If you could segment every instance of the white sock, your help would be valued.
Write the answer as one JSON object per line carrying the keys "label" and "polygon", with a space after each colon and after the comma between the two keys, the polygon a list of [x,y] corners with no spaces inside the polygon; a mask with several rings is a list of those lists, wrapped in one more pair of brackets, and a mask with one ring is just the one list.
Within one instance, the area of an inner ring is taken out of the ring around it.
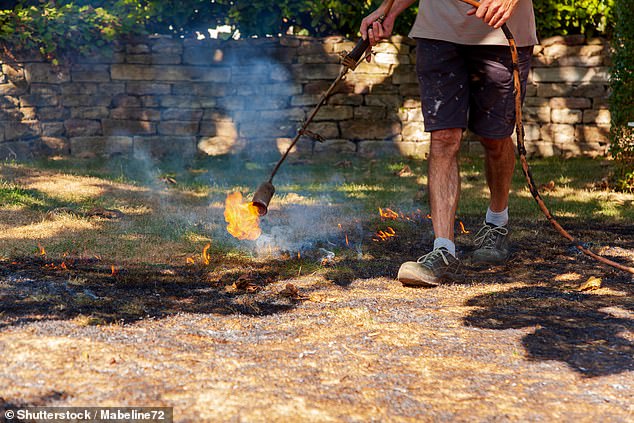
{"label": "white sock", "polygon": [[456,256],[455,246],[454,242],[446,238],[439,238],[441,237],[434,239],[434,250],[443,247],[447,249],[451,255]]}
{"label": "white sock", "polygon": [[503,211],[499,212],[493,212],[489,207],[487,210],[485,219],[486,223],[496,226],[503,226],[507,225],[509,219],[508,210],[507,206]]}

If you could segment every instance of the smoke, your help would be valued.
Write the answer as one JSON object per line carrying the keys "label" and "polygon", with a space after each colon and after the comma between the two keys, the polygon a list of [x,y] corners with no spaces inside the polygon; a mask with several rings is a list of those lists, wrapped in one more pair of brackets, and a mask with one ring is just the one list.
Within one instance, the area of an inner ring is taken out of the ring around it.
{"label": "smoke", "polygon": [[[124,171],[148,187],[158,211],[178,233],[189,231],[211,238],[215,242],[259,256],[278,255],[284,252],[306,252],[346,247],[360,253],[363,234],[360,224],[350,217],[359,215],[353,203],[341,204],[341,198],[335,198],[329,190],[344,183],[344,179],[336,173],[328,175],[324,181],[323,173],[313,176],[298,163],[307,156],[290,156],[273,181],[277,191],[271,202],[268,214],[261,219],[262,234],[257,241],[239,241],[227,233],[223,212],[227,195],[231,192],[240,191],[248,202],[261,182],[265,181],[312,106],[299,106],[293,97],[306,99],[301,83],[295,82],[291,65],[281,63],[272,56],[279,47],[276,40],[242,48],[235,43],[220,44],[217,65],[231,73],[230,80],[220,83],[190,83],[194,105],[178,104],[185,110],[203,109],[199,124],[198,150],[207,153],[209,157],[186,160],[179,154],[164,154],[158,160],[151,142],[134,144],[134,159]],[[191,174],[192,167],[197,171],[192,181],[210,190],[206,207],[184,204],[182,192],[170,189],[165,174]],[[175,83],[171,91],[186,96],[188,86]],[[328,188],[322,191],[304,190],[306,186],[317,184]],[[305,147],[313,142],[308,138],[298,141]],[[176,106],[172,106],[169,113],[177,116]],[[161,143],[169,142],[168,137],[162,136]]]}
{"label": "smoke", "polygon": [[[235,148],[225,159],[225,169],[209,168],[209,177],[215,186],[226,189],[224,196],[235,189],[245,194],[245,201],[249,201],[255,189],[264,181],[268,180],[270,173],[301,125],[312,106],[295,106],[294,98],[304,98],[302,85],[294,81],[290,66],[281,63],[266,53],[267,48],[258,50],[248,49],[225,52],[223,65],[232,68],[232,87],[226,91],[233,94],[219,101],[217,120],[225,126],[232,123],[236,136]],[[355,241],[360,245],[362,237],[350,228],[349,216],[354,215],[340,205],[335,206],[330,193],[300,192],[309,184],[320,183],[333,187],[343,182],[338,175],[330,176],[328,180],[320,180],[320,176],[310,177],[308,168],[298,172],[298,156],[291,155],[283,165],[273,181],[276,191],[270,204],[269,213],[260,220],[262,235],[255,241],[239,241],[227,237],[222,212],[215,207],[209,208],[208,221],[214,226],[220,227],[222,234],[214,233],[213,237],[218,237],[240,249],[258,256],[276,255],[285,252],[305,252],[321,248],[334,248],[345,244],[347,230],[349,247]],[[299,144],[305,146],[313,142],[307,139],[300,139]],[[215,205],[218,201],[218,197],[209,200]]]}

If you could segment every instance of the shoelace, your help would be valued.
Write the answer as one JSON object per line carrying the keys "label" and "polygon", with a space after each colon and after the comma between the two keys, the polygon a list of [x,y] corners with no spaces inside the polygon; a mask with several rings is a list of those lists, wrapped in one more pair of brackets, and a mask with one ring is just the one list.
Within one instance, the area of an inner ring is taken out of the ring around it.
{"label": "shoelace", "polygon": [[417,259],[417,263],[422,263],[428,260],[433,261],[431,260],[435,260],[438,255],[442,258],[443,262],[448,266],[449,262],[445,255],[445,252],[440,248],[433,250],[425,255]]}
{"label": "shoelace", "polygon": [[508,229],[504,227],[493,227],[486,224],[477,232],[474,241],[477,247],[481,247],[491,249],[495,247],[496,235],[500,235],[505,236],[508,234]]}

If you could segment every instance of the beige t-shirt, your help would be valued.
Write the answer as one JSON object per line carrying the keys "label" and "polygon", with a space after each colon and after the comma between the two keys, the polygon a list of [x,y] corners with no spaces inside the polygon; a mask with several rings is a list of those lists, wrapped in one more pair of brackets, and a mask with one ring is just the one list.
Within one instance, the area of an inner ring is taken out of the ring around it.
{"label": "beige t-shirt", "polygon": [[[467,11],[473,7],[459,0],[419,0],[419,12],[409,35],[413,38],[426,38],[442,40],[467,45],[508,45],[508,41],[501,29],[494,29],[485,24],[482,20],[474,16],[467,15]],[[520,0],[517,8],[511,18],[507,21],[507,25],[519,47],[534,45],[538,43],[537,39],[534,13],[532,0]]]}

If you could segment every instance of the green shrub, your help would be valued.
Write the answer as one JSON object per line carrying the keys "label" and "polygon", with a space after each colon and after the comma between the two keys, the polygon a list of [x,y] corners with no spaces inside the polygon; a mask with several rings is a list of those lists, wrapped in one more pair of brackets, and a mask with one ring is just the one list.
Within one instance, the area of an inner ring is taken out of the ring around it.
{"label": "green shrub", "polygon": [[101,48],[121,34],[139,32],[138,3],[130,0],[119,0],[114,2],[107,8],[73,4],[53,5],[53,3],[46,3],[36,6],[21,2],[11,10],[0,10],[0,41],[20,50],[29,51],[38,51],[45,57],[56,63],[61,52],[76,51],[85,55]]}
{"label": "green shrub", "polygon": [[533,0],[535,12],[537,29],[540,37],[547,37],[555,35],[582,34],[589,36],[610,36],[614,27],[613,9],[615,0]]}
{"label": "green shrub", "polygon": [[610,84],[611,88],[610,103],[611,121],[611,144],[610,151],[615,160],[615,176],[614,180],[616,188],[623,191],[634,191],[634,127],[629,127],[628,122],[634,122],[634,27],[634,0],[617,0],[615,9],[616,19],[616,26],[612,45],[614,50]]}
{"label": "green shrub", "polygon": [[[15,0],[3,2],[5,10],[0,12],[0,40],[28,48],[38,47],[45,54],[64,49],[85,50],[87,45],[108,41],[117,36],[138,32],[151,32],[189,36],[197,31],[205,33],[208,28],[221,24],[228,24],[237,29],[245,36],[261,36],[285,33],[292,27],[294,33],[318,36],[339,34],[354,38],[358,35],[359,22],[379,4],[379,0],[278,0],[273,2],[269,0],[238,1],[234,0],[114,0]],[[534,0],[539,36],[579,34],[610,36],[613,27],[613,0]],[[396,22],[395,34],[407,35],[418,9],[411,6]]]}

